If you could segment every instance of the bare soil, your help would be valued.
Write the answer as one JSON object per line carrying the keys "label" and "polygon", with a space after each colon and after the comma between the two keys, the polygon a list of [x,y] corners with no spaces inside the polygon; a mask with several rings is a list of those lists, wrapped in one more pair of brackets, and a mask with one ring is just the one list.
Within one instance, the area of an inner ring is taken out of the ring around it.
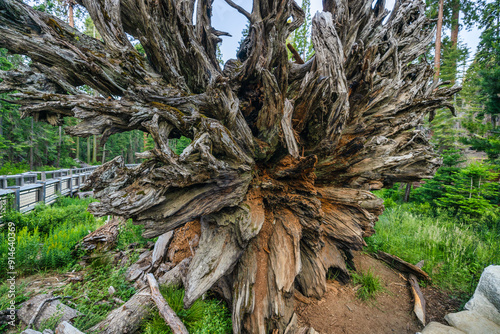
{"label": "bare soil", "polygon": [[[380,277],[384,289],[377,295],[375,300],[364,302],[356,297],[356,287],[351,284],[343,285],[336,281],[328,281],[328,290],[324,297],[320,300],[301,298],[297,302],[296,310],[300,324],[313,327],[317,331],[323,334],[335,334],[339,333],[354,334],[382,334],[395,333],[399,334],[408,333],[413,334],[423,329],[413,312],[413,300],[406,277],[382,262],[362,253],[355,253],[354,261],[357,271],[366,271],[370,269],[374,274]],[[447,313],[456,312],[460,306],[460,302],[452,299],[446,294],[432,287],[427,287],[422,290],[427,303],[427,321],[436,321],[446,324],[443,318]]]}

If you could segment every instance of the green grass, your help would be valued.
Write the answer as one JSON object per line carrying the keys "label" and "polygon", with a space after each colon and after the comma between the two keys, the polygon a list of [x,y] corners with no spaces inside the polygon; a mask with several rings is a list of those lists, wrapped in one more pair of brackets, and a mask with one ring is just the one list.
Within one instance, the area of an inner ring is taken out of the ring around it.
{"label": "green grass", "polygon": [[116,249],[119,250],[126,250],[131,243],[137,243],[137,248],[144,247],[149,240],[156,241],[156,239],[146,239],[142,237],[142,234],[144,229],[143,225],[134,225],[131,219],[126,221],[125,225],[121,227],[120,232],[118,237]]}
{"label": "green grass", "polygon": [[445,214],[435,217],[430,214],[420,212],[420,206],[413,204],[404,204],[386,209],[375,226],[376,234],[366,239],[371,251],[381,250],[400,257],[409,262],[414,264],[422,260],[426,261],[423,268],[430,275],[436,285],[442,289],[469,295],[473,293],[483,269],[489,264],[500,264],[500,241],[498,229],[494,230],[486,227],[480,228],[473,228],[474,224],[459,223]]}
{"label": "green grass", "polygon": [[[125,280],[125,274],[127,266],[116,268],[107,259],[100,258],[92,263],[85,275],[83,282],[76,282],[70,283],[54,293],[55,295],[72,296],[71,302],[76,309],[87,316],[77,318],[73,322],[74,326],[82,331],[85,331],[104,319],[110,311],[119,306],[114,302],[113,297],[117,297],[123,301],[127,301],[136,292],[130,283]],[[111,297],[108,292],[109,286],[113,286],[117,292]]]}
{"label": "green grass", "polygon": [[380,277],[374,275],[372,271],[370,270],[364,272],[351,272],[352,283],[356,286],[357,285],[361,285],[356,292],[356,296],[360,299],[364,301],[371,299],[375,299],[376,295],[384,289],[381,283]]}
{"label": "green grass", "polygon": [[71,225],[85,223],[92,223],[96,221],[95,217],[90,214],[87,210],[88,204],[96,200],[90,198],[84,199],[65,197],[59,197],[55,203],[49,206],[42,203],[38,204],[33,211],[23,214],[16,211],[10,211],[6,213],[2,220],[6,222],[14,222],[18,231],[25,227],[32,232],[36,227],[41,234],[48,234],[52,230],[65,223],[70,223]]}
{"label": "green grass", "polygon": [[[161,286],[160,291],[169,305],[176,313],[184,324],[189,332],[195,334],[203,334],[207,333],[224,334],[232,332],[231,315],[225,304],[221,301],[214,299],[209,299],[205,300],[199,299],[186,311],[183,307],[184,289],[170,286],[167,287]],[[143,334],[161,334],[172,333],[170,329],[166,324],[164,319],[159,314],[157,310],[153,310],[150,318],[143,326]]]}
{"label": "green grass", "polygon": [[[103,223],[102,219],[97,219],[86,211],[88,205],[92,200],[87,199],[83,200],[71,198],[61,198],[52,206],[39,205],[34,211],[24,215],[17,212],[9,212],[3,221],[15,223],[16,231],[16,260],[15,267],[19,275],[28,275],[43,270],[66,268],[73,265],[80,255],[75,251],[75,245],[85,236]],[[0,264],[3,268],[7,268],[8,254],[8,237],[7,232],[8,224],[5,224],[0,233]],[[0,277],[4,277],[7,271],[0,271]]]}

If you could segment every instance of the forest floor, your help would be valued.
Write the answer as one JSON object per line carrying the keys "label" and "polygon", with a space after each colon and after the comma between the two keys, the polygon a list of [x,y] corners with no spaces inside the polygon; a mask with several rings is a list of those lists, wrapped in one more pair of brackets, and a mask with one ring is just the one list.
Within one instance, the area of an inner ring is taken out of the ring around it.
{"label": "forest floor", "polygon": [[[366,271],[371,270],[375,275],[380,277],[383,288],[377,295],[374,300],[363,301],[356,297],[356,287],[351,284],[343,285],[336,281],[328,281],[328,291],[321,300],[310,299],[308,304],[297,300],[296,311],[301,324],[313,327],[318,332],[324,334],[369,334],[410,333],[414,334],[424,328],[419,323],[413,312],[413,299],[405,276],[378,260],[364,253],[356,252],[354,258],[354,263],[357,271]],[[427,303],[426,313],[427,321],[436,321],[446,324],[443,318],[446,314],[457,311],[461,305],[460,301],[452,298],[443,292],[431,286],[421,288]]]}

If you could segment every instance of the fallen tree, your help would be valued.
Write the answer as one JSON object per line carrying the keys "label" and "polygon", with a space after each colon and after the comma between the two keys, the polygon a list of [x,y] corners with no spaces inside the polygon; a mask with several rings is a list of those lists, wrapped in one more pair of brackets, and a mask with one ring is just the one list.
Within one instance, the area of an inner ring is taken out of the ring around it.
{"label": "fallen tree", "polygon": [[[212,0],[145,1],[141,0],[77,0],[87,9],[103,41],[85,35],[56,18],[35,10],[17,0],[0,0],[0,47],[31,57],[30,67],[1,73],[0,93],[10,92],[14,103],[19,104],[24,116],[59,126],[63,117],[77,117],[81,122],[65,131],[74,136],[100,135],[102,144],[111,134],[138,129],[153,137],[156,148],[138,155],[145,160],[138,168],[126,168],[120,156],[93,172],[88,185],[100,201],[88,206],[92,214],[121,216],[145,227],[144,237],[154,238],[196,219],[201,221],[201,237],[185,278],[185,306],[189,306],[210,288],[223,282],[230,292],[234,333],[284,331],[292,317],[295,288],[305,296],[320,298],[326,289],[326,271],[337,270],[339,279],[348,280],[346,264],[351,258],[351,250],[361,250],[383,208],[382,200],[371,194],[370,190],[431,177],[442,162],[433,152],[420,125],[427,114],[445,105],[454,111],[448,100],[459,88],[440,88],[440,83],[432,81],[433,69],[423,56],[434,35],[422,1],[399,0],[388,17],[384,1],[348,0],[323,0],[324,10],[314,15],[312,33],[315,55],[302,65],[288,60],[286,38],[303,23],[304,13],[294,0],[275,1],[254,0],[251,13],[229,0],[225,1],[250,21],[249,33],[238,51],[238,59],[229,60],[221,70],[215,55],[222,33],[211,26]],[[182,135],[193,140],[181,155],[174,154],[167,141]],[[129,41],[127,33],[140,42],[147,56],[140,55]],[[78,88],[86,84],[99,94],[90,96]]]}

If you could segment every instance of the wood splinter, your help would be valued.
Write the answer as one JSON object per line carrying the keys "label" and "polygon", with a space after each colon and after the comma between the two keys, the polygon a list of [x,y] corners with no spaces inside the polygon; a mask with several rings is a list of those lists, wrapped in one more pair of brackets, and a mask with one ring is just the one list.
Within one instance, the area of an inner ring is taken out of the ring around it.
{"label": "wood splinter", "polygon": [[[426,303],[422,292],[420,289],[419,284],[417,278],[414,274],[410,273],[408,282],[409,281],[411,288],[412,293],[414,297],[414,311],[416,315],[419,320],[424,326],[426,325],[425,316],[425,311]],[[424,261],[421,261],[414,266],[422,268]]]}
{"label": "wood splinter", "polygon": [[148,282],[150,286],[151,292],[151,298],[155,303],[161,316],[163,317],[167,324],[171,329],[174,334],[189,334],[185,326],[173,310],[168,304],[160,292],[158,283],[152,273],[149,273],[147,276]]}

